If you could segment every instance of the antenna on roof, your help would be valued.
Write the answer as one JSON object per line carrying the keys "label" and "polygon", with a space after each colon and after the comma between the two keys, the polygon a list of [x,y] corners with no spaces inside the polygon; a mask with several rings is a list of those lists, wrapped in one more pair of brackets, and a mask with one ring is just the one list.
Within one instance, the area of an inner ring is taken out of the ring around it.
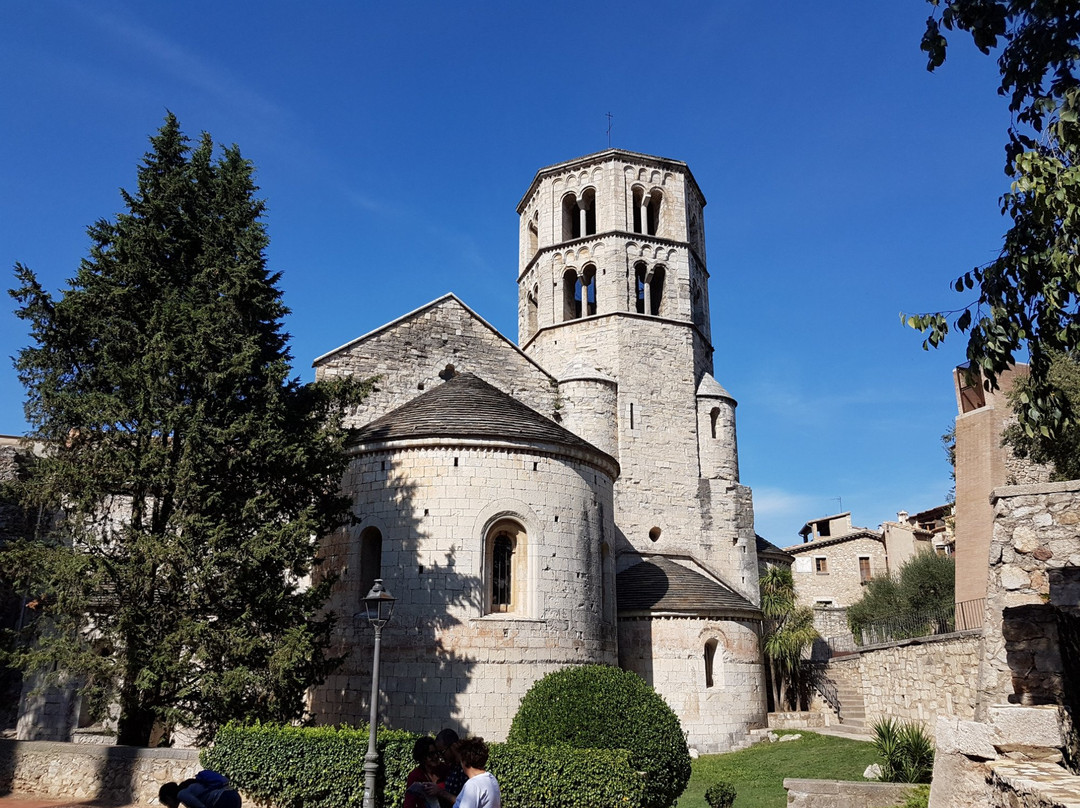
{"label": "antenna on roof", "polygon": [[838,513],[842,513],[843,511],[842,501],[842,497],[836,497],[835,500],[838,501]]}
{"label": "antenna on roof", "polygon": [[612,121],[613,117],[612,113],[608,112],[607,111],[606,116],[608,120],[608,126],[606,131],[608,143],[608,147],[611,148],[611,141]]}

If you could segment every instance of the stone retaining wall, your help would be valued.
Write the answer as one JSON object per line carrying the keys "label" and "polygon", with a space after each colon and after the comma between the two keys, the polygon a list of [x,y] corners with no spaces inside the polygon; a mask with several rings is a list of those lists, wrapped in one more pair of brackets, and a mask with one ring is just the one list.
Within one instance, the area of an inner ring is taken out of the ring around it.
{"label": "stone retaining wall", "polygon": [[890,808],[901,804],[913,788],[911,784],[892,783],[858,782],[786,778],[782,783],[787,791],[787,808],[850,808],[855,805],[864,808]]}
{"label": "stone retaining wall", "polygon": [[13,793],[68,800],[92,800],[113,805],[146,804],[156,801],[158,790],[163,783],[192,777],[200,768],[197,750],[169,749],[149,749],[50,742],[19,741],[0,739],[0,795]]}
{"label": "stone retaining wall", "polygon": [[[825,667],[825,675],[834,681],[846,680],[862,696],[866,727],[882,718],[922,722],[931,734],[939,717],[974,718],[977,685],[975,673],[982,657],[982,637],[978,631],[919,638],[865,648],[853,654],[831,660]],[[841,716],[849,711],[841,703]]]}

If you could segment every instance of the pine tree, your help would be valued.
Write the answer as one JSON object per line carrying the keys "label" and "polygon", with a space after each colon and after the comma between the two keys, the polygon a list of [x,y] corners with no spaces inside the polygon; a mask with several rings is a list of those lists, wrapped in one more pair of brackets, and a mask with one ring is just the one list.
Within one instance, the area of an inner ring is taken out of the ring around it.
{"label": "pine tree", "polygon": [[363,386],[345,381],[304,385],[292,378],[279,277],[266,269],[264,203],[256,197],[252,166],[233,145],[215,158],[213,142],[205,132],[193,149],[170,113],[139,168],[136,192],[121,192],[126,211],[90,226],[91,250],[58,300],[45,291],[29,269],[16,265],[18,316],[29,322],[33,344],[20,352],[15,363],[28,393],[26,411],[33,438],[46,448],[21,490],[26,503],[51,509],[62,517],[31,540],[13,542],[0,553],[0,566],[33,606],[34,644],[22,646],[12,660],[25,670],[59,669],[84,684],[83,697],[100,710],[118,710],[118,742],[145,746],[159,731],[185,724],[206,736],[231,717],[288,720],[301,713],[305,688],[322,681],[337,662],[328,652],[332,616],[321,612],[331,581],[307,585],[317,559],[317,540],[347,520],[349,503],[338,491],[345,464],[342,408],[363,394]]}

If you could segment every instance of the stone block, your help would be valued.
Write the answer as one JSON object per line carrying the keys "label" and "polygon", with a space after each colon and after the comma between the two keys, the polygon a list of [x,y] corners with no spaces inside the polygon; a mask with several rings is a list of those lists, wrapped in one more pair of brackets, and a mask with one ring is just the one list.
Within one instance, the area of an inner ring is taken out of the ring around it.
{"label": "stone block", "polygon": [[935,745],[939,753],[946,754],[958,753],[969,757],[983,759],[994,759],[999,756],[994,745],[1000,741],[1000,736],[995,727],[986,723],[962,720],[949,717],[942,717],[938,719],[935,731]]}
{"label": "stone block", "polygon": [[991,794],[987,780],[989,772],[985,763],[972,760],[961,754],[939,752],[935,757],[929,804],[929,808],[983,808],[991,804]]}
{"label": "stone block", "polygon": [[1055,705],[1028,706],[1018,705],[995,705],[988,708],[989,723],[996,729],[1000,740],[996,746],[1017,745],[1051,747],[1062,747],[1064,743],[1064,717],[1062,709]]}

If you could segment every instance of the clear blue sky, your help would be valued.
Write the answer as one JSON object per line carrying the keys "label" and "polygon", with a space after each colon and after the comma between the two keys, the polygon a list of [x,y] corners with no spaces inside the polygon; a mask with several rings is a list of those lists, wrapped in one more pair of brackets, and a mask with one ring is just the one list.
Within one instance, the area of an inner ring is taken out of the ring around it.
{"label": "clear blue sky", "polygon": [[[120,211],[119,187],[133,188],[136,166],[169,108],[191,137],[204,130],[253,159],[268,207],[269,265],[282,273],[296,374],[311,379],[311,359],[451,290],[501,331],[516,340],[516,205],[539,167],[607,148],[607,113],[614,115],[611,145],[688,162],[707,198],[706,231],[717,379],[737,398],[742,480],[754,489],[758,532],[782,546],[794,543],[804,521],[843,509],[865,527],[943,502],[951,483],[939,438],[956,416],[950,369],[963,360],[962,340],[925,354],[919,335],[901,326],[898,313],[956,307],[967,299],[950,291],[951,278],[994,257],[1006,225],[999,212],[1007,109],[998,95],[995,64],[957,36],[946,67],[929,75],[918,45],[930,7],[922,2],[500,2],[70,2],[15,0],[0,4],[0,266],[31,266],[48,289],[60,290],[87,251],[86,225]],[[0,434],[23,432],[22,391],[7,361],[0,366]],[[13,356],[29,339],[9,300],[0,316],[0,350]]]}

